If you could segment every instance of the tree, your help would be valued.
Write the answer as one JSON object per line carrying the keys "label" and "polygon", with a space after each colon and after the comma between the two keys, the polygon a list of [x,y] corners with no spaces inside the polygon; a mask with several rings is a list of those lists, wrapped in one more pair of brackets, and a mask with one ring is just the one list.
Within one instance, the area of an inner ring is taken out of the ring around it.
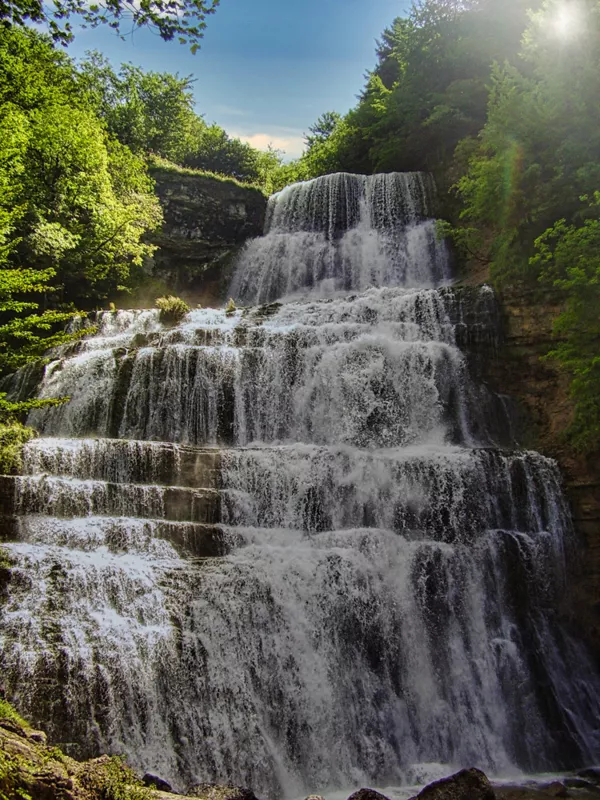
{"label": "tree", "polygon": [[130,64],[123,64],[118,73],[113,70],[108,61],[97,52],[91,52],[79,68],[82,84],[89,95],[97,112],[106,122],[109,132],[136,153],[151,153],[180,164],[194,147],[206,126],[202,119],[195,115],[191,76],[182,77],[168,73],[146,72]]}
{"label": "tree", "polygon": [[[77,82],[77,75],[71,62],[53,58],[53,49],[48,40],[32,32],[14,30],[0,31],[0,61],[11,67],[0,78],[0,215],[19,211],[11,218],[7,257],[9,267],[52,269],[57,277],[54,304],[73,303],[90,306],[129,285],[131,274],[154,249],[142,239],[144,233],[156,227],[161,221],[161,212],[144,160],[108,134],[105,126],[86,102],[86,95]],[[31,75],[31,83],[7,84],[16,74]],[[40,81],[36,76],[36,66],[39,62]]]}
{"label": "tree", "polygon": [[314,124],[309,127],[309,134],[305,134],[305,139],[308,149],[325,141],[329,138],[342,118],[338,112],[332,111],[323,113]]}
{"label": "tree", "polygon": [[220,0],[144,0],[140,3],[133,0],[106,0],[90,3],[86,0],[54,0],[49,4],[39,0],[0,0],[0,23],[7,25],[25,26],[30,22],[46,24],[54,41],[65,45],[73,39],[73,29],[70,19],[74,17],[81,26],[94,28],[105,23],[123,38],[123,32],[130,33],[135,29],[146,26],[157,33],[163,40],[168,41],[177,38],[180,43],[189,44],[193,53],[197,50],[206,26],[206,18],[216,10]]}
{"label": "tree", "polygon": [[571,392],[575,401],[575,415],[569,433],[572,442],[580,449],[590,451],[600,446],[600,353],[597,345],[600,340],[600,317],[598,313],[600,306],[600,192],[597,192],[588,208],[595,217],[586,220],[581,225],[568,225],[564,219],[557,222],[535,242],[536,254],[532,260],[539,272],[541,281],[561,291],[565,297],[565,308],[555,322],[554,330],[560,340],[546,357],[556,361],[572,375]]}

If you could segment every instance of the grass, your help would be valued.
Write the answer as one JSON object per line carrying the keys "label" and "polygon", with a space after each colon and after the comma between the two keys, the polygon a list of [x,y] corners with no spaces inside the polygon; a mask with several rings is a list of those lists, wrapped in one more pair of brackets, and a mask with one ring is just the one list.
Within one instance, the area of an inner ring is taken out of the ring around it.
{"label": "grass", "polygon": [[241,188],[257,190],[267,197],[267,194],[263,187],[256,183],[241,181],[230,175],[180,166],[161,157],[153,155],[149,157],[149,163],[151,167],[179,174],[204,177],[216,180],[225,183],[232,183]]}
{"label": "grass", "polygon": [[0,698],[0,720],[8,720],[17,724],[26,729],[31,728],[28,724],[8,702]]}

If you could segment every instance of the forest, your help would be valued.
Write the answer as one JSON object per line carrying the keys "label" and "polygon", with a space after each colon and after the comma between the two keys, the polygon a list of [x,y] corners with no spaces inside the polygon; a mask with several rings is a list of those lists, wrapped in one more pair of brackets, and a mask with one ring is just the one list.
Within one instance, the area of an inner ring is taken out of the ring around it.
{"label": "forest", "polygon": [[[143,263],[153,248],[146,236],[161,225],[161,211],[147,167],[156,159],[233,178],[271,193],[292,182],[340,171],[363,173],[424,170],[434,174],[439,188],[440,217],[439,235],[449,239],[460,272],[483,267],[496,287],[555,292],[564,308],[556,323],[556,346],[548,355],[572,374],[576,416],[570,439],[578,446],[589,450],[600,443],[600,356],[598,352],[600,272],[600,1],[590,0],[415,0],[407,14],[392,21],[377,43],[375,67],[367,74],[356,105],[346,115],[325,111],[306,134],[306,150],[299,160],[285,164],[276,149],[261,153],[205,120],[194,108],[191,77],[144,71],[127,63],[116,69],[97,51],[77,64],[60,45],[73,36],[68,24],[53,20],[49,35],[41,35],[26,25],[44,10],[0,5],[0,253],[0,367],[5,374],[41,356],[46,349],[78,334],[65,331],[65,323],[75,315],[126,296],[144,280]],[[162,14],[139,22],[158,25],[160,35],[196,47],[211,8],[199,3],[195,23],[178,32]],[[1,400],[6,421],[23,409]]]}

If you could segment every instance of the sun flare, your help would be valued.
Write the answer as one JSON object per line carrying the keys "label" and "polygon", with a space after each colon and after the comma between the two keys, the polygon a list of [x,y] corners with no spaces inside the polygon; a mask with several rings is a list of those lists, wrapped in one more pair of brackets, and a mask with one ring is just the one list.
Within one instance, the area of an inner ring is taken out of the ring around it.
{"label": "sun flare", "polygon": [[552,19],[552,27],[554,34],[562,39],[573,39],[581,32],[583,25],[582,13],[578,4],[574,2],[563,2],[558,7]]}

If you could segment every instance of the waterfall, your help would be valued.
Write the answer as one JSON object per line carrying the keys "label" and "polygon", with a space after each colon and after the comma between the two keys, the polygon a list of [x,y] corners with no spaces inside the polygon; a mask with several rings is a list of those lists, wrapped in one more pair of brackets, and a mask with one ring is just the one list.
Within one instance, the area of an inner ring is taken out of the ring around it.
{"label": "waterfall", "polygon": [[[174,328],[162,325],[157,311],[99,312],[93,335],[53,352],[37,390],[38,397],[70,396],[69,404],[31,411],[29,422],[43,434],[24,448],[22,476],[0,478],[7,547],[15,562],[0,599],[0,663],[8,695],[23,713],[80,756],[124,752],[134,766],[160,774],[182,789],[193,780],[247,784],[269,799],[356,785],[406,783],[427,764],[480,767],[494,773],[562,769],[597,761],[600,754],[600,681],[585,649],[561,623],[558,611],[566,590],[566,567],[575,543],[557,465],[537,453],[518,450],[511,438],[509,405],[470,377],[468,343],[496,341],[498,331],[494,295],[487,287],[463,293],[448,286],[449,260],[430,217],[433,187],[425,175],[352,176],[341,173],[288,188],[270,200],[265,236],[246,245],[231,287],[236,300],[253,305],[235,310],[194,309]],[[24,374],[14,376],[14,392],[27,383]]]}
{"label": "waterfall", "polygon": [[264,303],[311,288],[314,293],[336,290],[362,291],[372,286],[397,286],[412,287],[435,286],[449,278],[449,265],[444,246],[437,239],[434,220],[426,217],[433,190],[431,180],[419,173],[363,176],[340,173],[289,187],[270,198],[267,212],[266,235],[249,243],[244,251],[232,288],[232,294],[245,302]]}

